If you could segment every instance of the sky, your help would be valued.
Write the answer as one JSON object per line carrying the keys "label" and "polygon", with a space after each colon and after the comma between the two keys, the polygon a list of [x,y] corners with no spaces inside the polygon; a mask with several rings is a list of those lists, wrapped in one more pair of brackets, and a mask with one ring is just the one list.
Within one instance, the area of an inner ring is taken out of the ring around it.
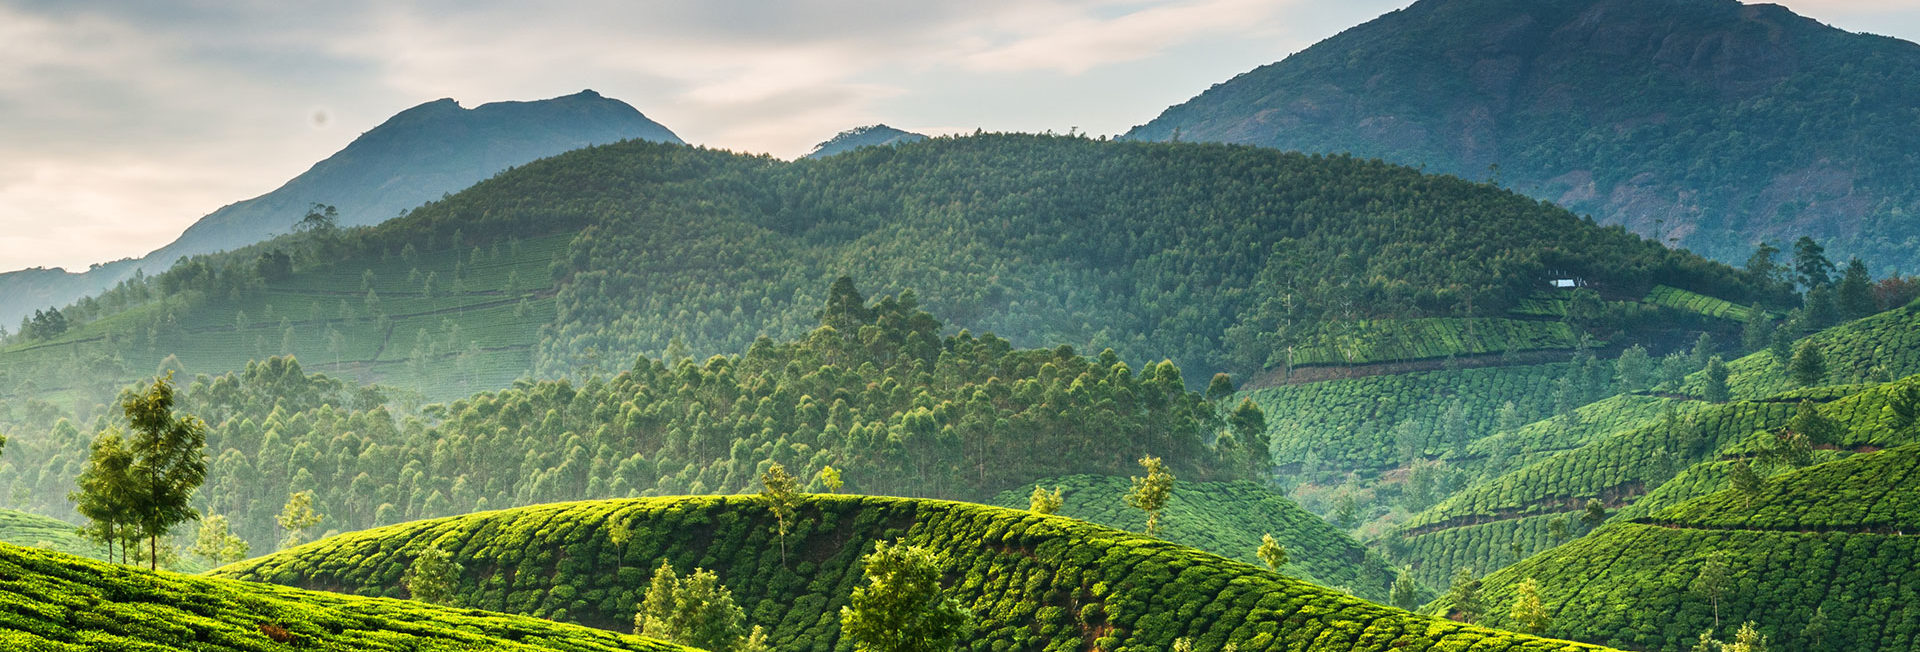
{"label": "sky", "polygon": [[[73,270],[154,250],[221,205],[267,193],[404,108],[446,96],[470,107],[492,101],[543,99],[590,89],[627,102],[694,144],[794,158],[843,129],[877,123],[935,135],[975,130],[1119,134],[1211,86],[1411,2],[1402,0],[564,0],[546,2],[349,0],[291,4],[272,0],[0,0],[0,270],[59,266]],[[1920,0],[1785,0],[1780,4],[1838,27],[1920,41]]]}

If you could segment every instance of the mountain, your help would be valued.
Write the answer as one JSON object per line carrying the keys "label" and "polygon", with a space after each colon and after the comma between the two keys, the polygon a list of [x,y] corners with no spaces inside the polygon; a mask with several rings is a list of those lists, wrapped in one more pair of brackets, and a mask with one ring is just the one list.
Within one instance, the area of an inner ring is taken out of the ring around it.
{"label": "mountain", "polygon": [[[1907,445],[1810,467],[1769,479],[1748,493],[1729,488],[1679,504],[1647,517],[1611,524],[1588,536],[1489,576],[1484,584],[1487,604],[1504,604],[1517,584],[1531,578],[1557,610],[1552,635],[1637,649],[1688,650],[1700,632],[1715,627],[1716,609],[1723,639],[1741,622],[1754,621],[1776,648],[1814,652],[1911,650],[1920,645],[1913,591],[1920,583],[1920,549],[1912,541],[1920,526],[1920,445]],[[1722,555],[1733,582],[1716,604],[1710,595],[1689,588],[1715,555]],[[1509,624],[1506,613],[1490,610],[1487,625]],[[1453,605],[1441,600],[1432,609],[1449,611]]]}
{"label": "mountain", "polygon": [[[1280,572],[1321,586],[1341,588],[1365,599],[1387,603],[1396,572],[1380,558],[1326,521],[1304,510],[1264,482],[1193,482],[1178,480],[1158,525],[1160,538],[1249,564],[1262,565],[1256,553],[1265,535],[1272,535],[1288,552],[1289,562]],[[1033,484],[1049,490],[1060,489],[1063,501],[1058,514],[1126,531],[1143,531],[1146,519],[1144,513],[1127,505],[1123,499],[1132,486],[1126,477],[1081,475],[1037,480]],[[999,493],[989,503],[1023,510],[1030,505],[1030,490],[1022,488]]]}
{"label": "mountain", "polygon": [[248,652],[290,649],[354,650],[376,652],[450,652],[481,649],[508,652],[574,651],[579,652],[693,652],[687,648],[644,638],[551,622],[543,619],[434,606],[412,601],[365,598],[140,569],[0,543],[0,604],[7,605],[0,617],[0,649],[39,652],[80,652],[90,650],[194,650],[202,652]]}
{"label": "mountain", "polygon": [[84,296],[94,295],[139,272],[151,275],[168,269],[181,257],[232,249],[284,234],[317,202],[338,208],[340,226],[375,225],[429,200],[458,191],[508,168],[574,149],[631,139],[681,144],[680,138],[623,102],[588,91],[541,101],[488,103],[468,110],[452,99],[439,99],[402,111],[272,192],[223,207],[192,224],[178,239],[140,259],[110,263],[80,274],[40,269],[0,274],[0,324],[14,324],[34,310],[66,305]]}
{"label": "mountain", "polygon": [[1575,651],[1601,648],[1500,632],[1409,614],[1183,546],[1060,517],[972,504],[884,497],[811,494],[801,499],[789,534],[780,539],[765,501],[756,496],[703,496],[560,503],[396,525],[332,538],[215,570],[219,577],[341,590],[369,596],[398,594],[398,578],[421,548],[437,542],[467,568],[458,593],[461,607],[497,609],[617,630],[630,629],[635,606],[662,560],[682,570],[700,567],[715,572],[754,625],[766,627],[772,649],[827,651],[843,645],[837,614],[863,576],[859,559],[879,541],[894,539],[931,549],[945,564],[946,593],[974,613],[977,625],[970,642],[973,649],[1170,649],[1176,639],[1188,638],[1195,649],[1387,652],[1393,650]]}
{"label": "mountain", "polygon": [[1759,240],[1783,246],[1801,235],[1814,236],[1838,254],[1863,256],[1877,272],[1920,267],[1920,164],[1920,44],[1831,28],[1776,5],[1721,0],[1422,0],[1220,84],[1127,133],[1129,139],[1244,143],[1310,152],[1348,152],[1475,179],[1497,178],[1502,185],[1727,261],[1744,261]]}
{"label": "mountain", "polygon": [[[1124,361],[1174,360],[1197,387],[1217,372],[1284,382],[1315,368],[1340,375],[1382,365],[1489,364],[1507,355],[1568,359],[1581,344],[1691,338],[1701,329],[1738,328],[1738,323],[1665,306],[1662,285],[1747,304],[1778,299],[1766,281],[1497,188],[1377,162],[1233,146],[1099,141],[1076,137],[996,134],[869,148],[803,163],[638,141],[576,151],[520,167],[381,225],[328,238],[292,236],[167,272],[70,313],[71,331],[43,339],[17,337],[0,346],[0,394],[28,379],[41,390],[133,379],[172,357],[189,372],[220,373],[278,353],[326,363],[357,379],[418,388],[447,400],[521,377],[614,372],[643,354],[662,358],[671,348],[696,357],[744,351],[759,335],[790,339],[810,331],[831,280],[847,275],[882,295],[914,289],[921,305],[943,321],[1002,335],[1017,346],[1069,346],[1092,354],[1111,347]],[[1587,292],[1552,287],[1577,278]]]}
{"label": "mountain", "polygon": [[904,131],[882,124],[859,127],[841,132],[829,140],[820,143],[804,158],[817,159],[864,147],[885,146],[922,141],[926,139],[925,135]]}

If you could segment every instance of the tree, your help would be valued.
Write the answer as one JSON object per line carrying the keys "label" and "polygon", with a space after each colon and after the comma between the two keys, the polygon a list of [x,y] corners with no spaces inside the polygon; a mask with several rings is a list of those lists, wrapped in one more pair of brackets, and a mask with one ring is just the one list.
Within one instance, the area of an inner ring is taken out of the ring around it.
{"label": "tree", "polygon": [[1844,274],[1835,289],[1835,297],[1836,309],[1841,319],[1849,321],[1866,317],[1879,312],[1873,289],[1873,283],[1865,265],[1858,257],[1851,259]]}
{"label": "tree", "polygon": [[972,630],[972,614],[956,600],[945,595],[939,580],[943,566],[931,551],[899,542],[876,541],[874,552],[862,558],[868,585],[853,590],[849,606],[841,608],[841,630],[858,652],[948,652]]}
{"label": "tree", "polygon": [[1743,350],[1749,352],[1756,352],[1765,348],[1769,345],[1773,330],[1772,321],[1767,312],[1761,308],[1760,304],[1756,303],[1749,307],[1747,317],[1743,325],[1741,340]]}
{"label": "tree", "polygon": [[1770,285],[1781,282],[1782,268],[1774,258],[1781,250],[1767,242],[1762,242],[1756,248],[1754,252],[1746,262],[1744,268],[1755,281],[1762,285]]}
{"label": "tree", "polygon": [[1480,592],[1482,583],[1468,568],[1460,568],[1455,574],[1446,601],[1452,605],[1453,613],[1448,615],[1462,622],[1471,624],[1476,622],[1484,612],[1484,606]]}
{"label": "tree", "polygon": [[1063,505],[1063,488],[1057,487],[1051,491],[1047,491],[1036,485],[1030,496],[1030,511],[1040,514],[1056,514]]}
{"label": "tree", "polygon": [[1717,345],[1710,333],[1703,331],[1696,340],[1689,354],[1694,369],[1703,369],[1715,353]]}
{"label": "tree", "polygon": [[1690,591],[1707,599],[1711,602],[1715,620],[1715,629],[1720,627],[1720,616],[1719,609],[1721,601],[1731,587],[1732,579],[1730,556],[1726,550],[1716,550],[1708,554],[1701,565],[1699,572],[1690,585]]}
{"label": "tree", "polygon": [[816,474],[815,481],[830,494],[836,494],[844,485],[841,473],[837,468],[829,465],[822,467]]}
{"label": "tree", "polygon": [[1342,529],[1350,530],[1358,525],[1358,515],[1359,507],[1357,499],[1351,491],[1344,491],[1336,497],[1333,514],[1335,523]]}
{"label": "tree", "polygon": [[1824,254],[1824,248],[1810,237],[1804,236],[1796,241],[1794,247],[1794,270],[1803,289],[1810,290],[1817,287],[1824,287],[1830,283],[1835,266]]}
{"label": "tree", "polygon": [[1411,611],[1419,606],[1418,588],[1412,577],[1409,569],[1403,568],[1398,574],[1390,589],[1390,601],[1393,606],[1405,610]]}
{"label": "tree", "polygon": [[1597,528],[1607,520],[1608,515],[1603,503],[1596,499],[1589,499],[1585,506],[1585,512],[1581,519],[1589,530]]}
{"label": "tree", "polygon": [[1829,649],[1829,623],[1823,607],[1816,607],[1816,612],[1808,621],[1801,632],[1801,638],[1806,644],[1809,652],[1824,652]]}
{"label": "tree", "polygon": [[1515,599],[1510,612],[1510,617],[1517,630],[1532,634],[1543,634],[1551,625],[1551,618],[1541,597],[1537,581],[1529,577],[1517,589]]}
{"label": "tree", "polygon": [[768,508],[776,517],[776,529],[781,541],[781,551],[783,568],[786,564],[786,536],[792,526],[792,522],[800,500],[801,494],[798,481],[784,469],[781,464],[774,462],[761,475],[760,479],[762,486],[759,496],[767,503]]}
{"label": "tree", "polygon": [[246,540],[236,535],[232,534],[228,518],[223,515],[210,515],[201,519],[199,529],[193,547],[189,549],[190,553],[204,560],[210,565],[219,566],[236,562],[246,558],[251,547]]}
{"label": "tree", "polygon": [[443,605],[452,604],[464,568],[436,543],[421,550],[409,566],[405,579],[408,592],[412,599],[430,604]]}
{"label": "tree", "polygon": [[1204,397],[1210,401],[1218,401],[1232,395],[1235,390],[1234,386],[1229,375],[1225,373],[1216,373],[1207,386]]}
{"label": "tree", "polygon": [[1652,384],[1654,376],[1654,363],[1645,348],[1636,344],[1622,352],[1615,364],[1616,377],[1623,391],[1632,392],[1643,390]]}
{"label": "tree", "polygon": [[1277,571],[1289,562],[1288,553],[1285,547],[1278,542],[1270,533],[1264,533],[1261,543],[1256,552],[1257,556],[1272,570]]}
{"label": "tree", "polygon": [[276,521],[286,534],[281,544],[281,549],[291,548],[299,545],[306,541],[305,532],[322,521],[324,517],[313,509],[313,490],[304,490],[290,495]]}
{"label": "tree", "polygon": [[1271,442],[1267,433],[1267,424],[1263,410],[1249,398],[1241,401],[1228,416],[1226,420],[1235,438],[1243,449],[1244,459],[1236,460],[1248,477],[1260,481],[1268,480],[1273,472]]}
{"label": "tree", "polygon": [[1510,400],[1504,402],[1496,411],[1495,420],[1497,432],[1508,433],[1514,432],[1526,424],[1514,402]]}
{"label": "tree", "polygon": [[1769,340],[1768,351],[1775,364],[1785,367],[1789,364],[1795,337],[1795,322],[1791,318],[1778,324]]}
{"label": "tree", "polygon": [[1548,521],[1547,525],[1550,538],[1557,544],[1563,543],[1570,538],[1569,527],[1569,521],[1567,517],[1563,515],[1554,517]]}
{"label": "tree", "polygon": [[295,223],[294,230],[301,233],[330,234],[338,230],[338,212],[335,206],[313,203],[306,214]]}
{"label": "tree", "polygon": [[1751,503],[1761,490],[1762,480],[1744,460],[1737,460],[1731,463],[1729,470],[1729,484],[1747,503]]}
{"label": "tree", "polygon": [[206,474],[205,443],[207,425],[196,417],[175,412],[176,391],[169,373],[159,378],[144,392],[130,392],[122,396],[122,410],[131,428],[131,438],[126,441],[131,463],[127,472],[132,490],[129,497],[139,534],[149,540],[149,570],[157,570],[160,539],[180,523],[200,517],[189,504],[195,490],[204,482]]}
{"label": "tree", "polygon": [[1702,397],[1706,401],[1716,403],[1724,403],[1730,399],[1730,391],[1728,385],[1730,371],[1722,359],[1718,356],[1713,356],[1709,360],[1705,368]]}
{"label": "tree", "polygon": [[1820,384],[1826,376],[1826,362],[1819,346],[1810,339],[1804,339],[1796,346],[1792,357],[1788,365],[1788,375],[1798,386],[1812,386]]}
{"label": "tree", "polygon": [[635,633],[687,646],[718,652],[745,652],[765,649],[765,632],[759,627],[747,628],[744,611],[733,599],[730,589],[720,583],[715,573],[697,567],[691,575],[679,577],[669,563],[663,561],[650,582],[634,620]]}
{"label": "tree", "polygon": [[1754,622],[1750,621],[1744,623],[1737,632],[1734,643],[1728,647],[1729,652],[1766,652],[1769,639],[1765,636],[1760,634]]}
{"label": "tree", "polygon": [[1822,329],[1837,323],[1839,317],[1831,285],[1822,285],[1809,289],[1804,298],[1802,312],[1805,325],[1812,329]]}
{"label": "tree", "polygon": [[121,546],[120,561],[126,563],[126,543],[137,537],[135,530],[135,484],[130,472],[134,460],[120,433],[110,430],[98,434],[91,444],[89,458],[76,481],[79,490],[69,494],[69,500],[76,504],[76,510],[89,519],[89,525],[82,530],[82,535],[103,545],[111,562],[116,544]]}
{"label": "tree", "polygon": [[1160,515],[1167,503],[1173,490],[1174,476],[1168,471],[1160,458],[1151,456],[1140,458],[1139,463],[1148,473],[1145,477],[1131,477],[1132,488],[1125,496],[1125,500],[1128,505],[1146,512],[1147,518],[1145,533],[1149,536],[1154,536],[1158,532]]}

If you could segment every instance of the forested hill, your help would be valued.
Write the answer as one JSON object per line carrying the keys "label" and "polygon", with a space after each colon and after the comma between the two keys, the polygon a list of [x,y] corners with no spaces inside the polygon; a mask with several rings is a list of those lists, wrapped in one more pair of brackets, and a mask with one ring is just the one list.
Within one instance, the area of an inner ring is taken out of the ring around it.
{"label": "forested hill", "polygon": [[921,141],[927,139],[925,135],[901,130],[882,124],[858,127],[841,132],[829,140],[820,143],[804,158],[817,159],[864,147],[887,146]]}
{"label": "forested hill", "polygon": [[[409,385],[478,377],[471,386],[436,389],[437,398],[464,395],[533,371],[539,376],[617,371],[639,354],[664,356],[674,345],[691,357],[741,352],[758,336],[795,337],[810,329],[829,280],[847,274],[881,295],[915,288],[922,306],[944,321],[1007,337],[1017,345],[1115,349],[1123,360],[1175,360],[1197,385],[1219,370],[1245,377],[1266,369],[1575,347],[1577,335],[1560,316],[1511,313],[1561,278],[1581,279],[1600,292],[1571,322],[1599,339],[1646,325],[1656,313],[1613,300],[1639,298],[1661,283],[1746,304],[1772,295],[1739,271],[1580,219],[1564,210],[1493,187],[1374,161],[1310,156],[1239,146],[1113,142],[1060,136],[986,135],[865,149],[794,163],[681,146],[630,142],[573,152],[519,168],[377,227],[333,235],[292,237],[226,256],[195,261],[87,306],[72,333],[43,342],[15,342],[0,358],[19,370],[45,365],[34,382],[53,386],[93,349],[144,373],[172,354],[191,372],[237,369],[250,359],[288,353],[331,362],[366,379]],[[108,368],[87,379],[136,376]]]}
{"label": "forested hill", "polygon": [[1841,254],[1868,258],[1875,272],[1915,268],[1920,208],[1920,44],[1831,28],[1776,5],[1720,0],[1423,0],[1215,86],[1127,134],[1136,139],[1235,142],[1311,152],[1349,152],[1476,179],[1496,178],[1504,185],[1725,260],[1744,260],[1758,239],[1780,244],[1810,234]]}
{"label": "forested hill", "polygon": [[678,569],[706,568],[727,586],[752,625],[765,626],[771,649],[823,652],[847,647],[837,615],[861,577],[859,558],[880,541],[895,539],[931,550],[945,564],[947,591],[977,622],[967,647],[976,650],[1168,650],[1184,637],[1193,650],[1237,649],[1252,652],[1387,652],[1397,650],[1473,650],[1477,652],[1601,652],[1601,648],[1486,629],[1407,613],[1196,550],[1059,516],[945,501],[813,494],[799,500],[788,535],[781,539],[766,501],[754,496],[704,496],[560,503],[404,524],[340,536],[216,570],[221,577],[329,588],[365,595],[397,595],[403,571],[426,546],[440,545],[470,570],[460,578],[457,604],[615,629],[628,628],[654,569],[664,560]]}
{"label": "forested hill", "polygon": [[404,110],[353,140],[348,146],[271,192],[223,207],[194,223],[178,239],[140,259],[107,264],[78,275],[39,269],[0,274],[0,322],[10,328],[33,310],[59,306],[102,291],[140,271],[150,275],[166,270],[182,257],[236,248],[288,232],[315,202],[335,206],[341,226],[370,225],[385,221],[426,201],[458,191],[510,167],[570,150],[628,139],[681,143],[676,135],[627,104],[589,90],[567,96],[530,102],[494,102],[466,109],[452,99],[440,99]]}

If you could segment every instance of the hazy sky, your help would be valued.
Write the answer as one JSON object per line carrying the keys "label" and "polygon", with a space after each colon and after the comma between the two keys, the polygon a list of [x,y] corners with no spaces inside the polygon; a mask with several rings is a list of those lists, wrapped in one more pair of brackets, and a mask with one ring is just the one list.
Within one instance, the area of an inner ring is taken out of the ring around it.
{"label": "hazy sky", "polygon": [[[399,110],[447,96],[469,107],[491,101],[539,99],[590,89],[626,101],[693,143],[793,158],[842,129],[879,122],[927,133],[986,130],[1120,133],[1216,83],[1406,4],[1411,0],[587,0],[541,2],[345,0],[296,4],[267,0],[0,1],[0,271],[33,266],[84,268],[90,263],[143,254],[172,240],[189,223],[223,205],[270,191]],[[1920,0],[1787,0],[1783,5],[1842,28],[1920,40]]]}

